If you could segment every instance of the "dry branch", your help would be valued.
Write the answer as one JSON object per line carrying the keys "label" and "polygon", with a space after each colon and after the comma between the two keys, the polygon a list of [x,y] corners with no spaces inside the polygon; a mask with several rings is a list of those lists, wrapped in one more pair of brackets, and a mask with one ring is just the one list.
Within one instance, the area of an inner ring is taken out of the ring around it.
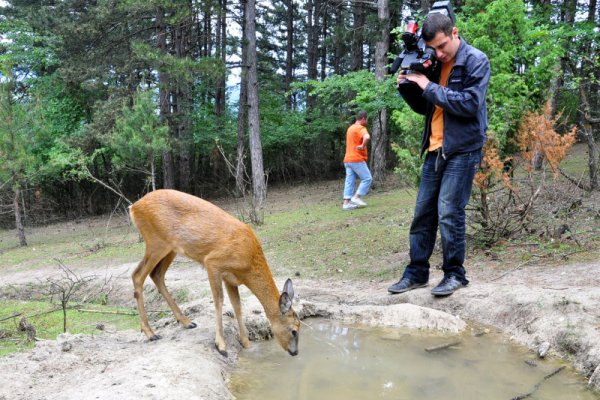
{"label": "dry branch", "polygon": [[[127,315],[139,315],[138,313],[133,311],[131,312],[119,311],[101,310],[85,309],[81,309],[77,308],[76,310],[79,312],[96,313],[106,314]],[[150,312],[152,311],[147,311]]]}
{"label": "dry branch", "polygon": [[434,346],[426,348],[425,347],[425,351],[430,352],[442,350],[447,348],[455,346],[461,344],[461,341],[459,340],[451,342],[450,342],[439,345]]}
{"label": "dry branch", "polygon": [[534,392],[538,390],[542,383],[557,374],[565,368],[565,366],[562,366],[557,369],[551,373],[543,377],[543,379],[534,386],[533,390],[523,395],[520,395],[512,398],[511,400],[522,400],[531,396]]}
{"label": "dry branch", "polygon": [[515,271],[528,264],[528,263],[532,261],[530,260],[520,264],[516,267],[496,277],[491,279],[490,281],[494,281],[498,280],[507,275]]}
{"label": "dry branch", "polygon": [[23,314],[21,311],[20,313],[16,313],[8,317],[1,318],[0,321],[0,322],[14,318],[22,315]]}

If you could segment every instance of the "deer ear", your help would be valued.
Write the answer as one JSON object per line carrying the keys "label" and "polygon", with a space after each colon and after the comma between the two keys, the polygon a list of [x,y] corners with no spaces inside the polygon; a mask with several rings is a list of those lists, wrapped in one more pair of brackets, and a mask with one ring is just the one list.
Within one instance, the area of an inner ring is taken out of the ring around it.
{"label": "deer ear", "polygon": [[284,286],[282,293],[287,293],[291,301],[294,297],[294,291],[291,279],[288,278],[285,283]]}
{"label": "deer ear", "polygon": [[279,302],[279,306],[281,314],[285,314],[291,309],[292,305],[292,300],[286,292],[283,292],[280,297]]}

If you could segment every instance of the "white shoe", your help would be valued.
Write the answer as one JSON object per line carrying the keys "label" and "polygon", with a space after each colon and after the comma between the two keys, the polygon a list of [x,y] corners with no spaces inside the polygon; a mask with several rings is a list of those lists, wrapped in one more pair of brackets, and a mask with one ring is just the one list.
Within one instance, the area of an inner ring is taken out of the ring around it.
{"label": "white shoe", "polygon": [[351,198],[350,202],[360,207],[365,207],[368,205],[358,197],[354,197],[352,198]]}
{"label": "white shoe", "polygon": [[342,209],[343,210],[352,210],[357,208],[359,207],[355,204],[351,202],[345,204],[343,204]]}

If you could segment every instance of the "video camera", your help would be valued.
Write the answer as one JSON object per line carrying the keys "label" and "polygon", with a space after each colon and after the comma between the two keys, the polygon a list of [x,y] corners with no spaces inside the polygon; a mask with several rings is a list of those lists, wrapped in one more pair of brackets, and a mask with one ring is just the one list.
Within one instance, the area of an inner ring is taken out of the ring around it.
{"label": "video camera", "polygon": [[[426,46],[425,42],[421,36],[421,30],[415,18],[411,16],[407,17],[407,24],[404,32],[401,37],[404,44],[404,49],[401,54],[397,57],[390,68],[390,73],[395,74],[400,68],[408,73],[415,71],[420,72],[426,75],[431,71],[435,69],[437,62],[434,49]],[[436,13],[441,13],[450,17],[454,24],[455,18],[452,6],[450,1],[437,1],[432,6],[427,16]]]}

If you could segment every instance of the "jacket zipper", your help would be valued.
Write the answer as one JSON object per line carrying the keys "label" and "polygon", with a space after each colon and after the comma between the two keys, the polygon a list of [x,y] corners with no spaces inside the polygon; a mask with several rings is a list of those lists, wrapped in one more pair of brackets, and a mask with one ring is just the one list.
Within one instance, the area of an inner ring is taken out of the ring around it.
{"label": "jacket zipper", "polygon": [[[444,139],[445,133],[442,137],[441,154],[444,160],[446,160],[446,157],[444,149]],[[449,81],[450,83],[450,79],[454,71],[454,65],[451,69],[450,73],[448,75],[446,85],[446,89],[448,86]],[[444,131],[446,130],[446,113],[444,112],[443,111]]]}

